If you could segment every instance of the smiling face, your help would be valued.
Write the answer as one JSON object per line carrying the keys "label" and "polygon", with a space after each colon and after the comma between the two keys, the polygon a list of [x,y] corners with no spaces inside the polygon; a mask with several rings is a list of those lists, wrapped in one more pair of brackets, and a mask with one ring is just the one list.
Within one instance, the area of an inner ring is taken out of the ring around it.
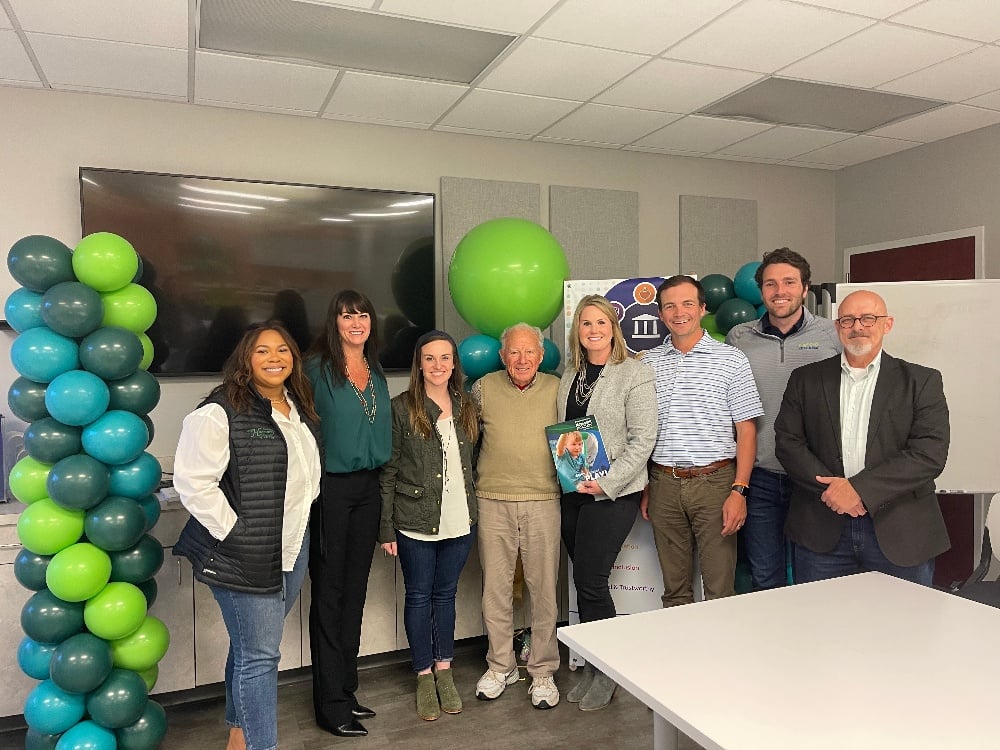
{"label": "smiling face", "polygon": [[343,310],[337,315],[337,325],[342,344],[346,348],[363,348],[371,332],[371,319],[369,313]]}
{"label": "smiling face", "polygon": [[689,283],[681,283],[662,290],[660,294],[660,318],[670,332],[672,344],[678,348],[695,343],[702,337],[701,318],[705,315],[706,307],[699,302],[697,286]]}
{"label": "smiling face", "polygon": [[884,336],[892,329],[893,318],[888,316],[885,303],[879,295],[866,291],[856,291],[844,298],[838,308],[838,318],[849,316],[859,317],[867,314],[879,316],[872,327],[864,327],[859,320],[855,320],[852,327],[845,329],[838,324],[838,332],[848,363],[854,367],[864,367],[874,360],[881,349]]}
{"label": "smiling face", "polygon": [[568,439],[566,447],[567,450],[573,458],[579,457],[583,450],[583,443],[582,436],[578,433],[573,433]]}
{"label": "smiling face", "polygon": [[537,336],[527,330],[515,330],[507,335],[500,353],[501,358],[512,382],[519,387],[523,388],[532,382],[543,359],[543,351],[539,344]]}
{"label": "smiling face", "polygon": [[437,387],[446,386],[455,368],[455,352],[451,343],[446,340],[434,340],[422,346],[420,352],[420,369],[424,379],[425,387],[435,386]]}
{"label": "smiling face", "polygon": [[797,321],[809,287],[803,284],[800,270],[788,263],[773,263],[762,270],[761,289],[762,298],[772,324],[779,327],[782,322],[787,321],[790,327]]}
{"label": "smiling face", "polygon": [[586,351],[587,359],[594,364],[602,364],[606,362],[612,351],[613,339],[613,326],[607,315],[595,306],[589,305],[580,312],[578,335],[581,347]]}
{"label": "smiling face", "polygon": [[261,394],[269,398],[280,398],[283,391],[283,384],[293,371],[293,356],[290,348],[283,337],[276,331],[268,328],[259,333],[255,342],[250,361],[253,382]]}

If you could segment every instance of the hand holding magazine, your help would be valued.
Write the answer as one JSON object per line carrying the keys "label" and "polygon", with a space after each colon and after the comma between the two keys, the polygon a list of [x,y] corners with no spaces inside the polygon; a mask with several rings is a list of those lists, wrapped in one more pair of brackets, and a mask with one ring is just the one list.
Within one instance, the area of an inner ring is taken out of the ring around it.
{"label": "hand holding magazine", "polygon": [[[565,492],[578,491],[578,486],[583,482],[597,479],[607,474],[610,468],[610,463],[596,418],[592,416],[588,416],[551,425],[545,428],[546,433],[561,489]],[[597,500],[607,496],[598,494]]]}

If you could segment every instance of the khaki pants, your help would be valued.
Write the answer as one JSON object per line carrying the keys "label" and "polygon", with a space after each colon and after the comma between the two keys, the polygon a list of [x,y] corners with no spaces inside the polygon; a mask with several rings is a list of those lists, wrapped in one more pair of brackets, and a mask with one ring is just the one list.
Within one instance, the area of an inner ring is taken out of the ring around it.
{"label": "khaki pants", "polygon": [[696,541],[706,599],[714,599],[733,595],[737,550],[736,534],[722,537],[722,505],[729,496],[735,476],[735,464],[730,464],[710,474],[686,479],[674,478],[670,473],[652,465],[650,471],[648,511],[664,582],[663,607],[693,603],[693,554]]}
{"label": "khaki pants", "polygon": [[560,504],[558,500],[527,501],[503,501],[479,497],[478,539],[483,578],[483,615],[489,642],[487,661],[490,669],[506,675],[517,666],[513,645],[513,585],[516,560],[520,551],[525,581],[531,600],[531,652],[527,668],[531,676],[550,676],[558,670],[560,662],[555,630],[558,614],[557,586],[560,551]]}

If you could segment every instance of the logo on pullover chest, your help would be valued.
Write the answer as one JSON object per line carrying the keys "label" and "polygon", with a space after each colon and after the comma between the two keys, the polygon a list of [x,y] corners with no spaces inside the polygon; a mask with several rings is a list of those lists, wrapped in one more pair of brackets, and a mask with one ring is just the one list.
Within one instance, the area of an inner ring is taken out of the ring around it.
{"label": "logo on pullover chest", "polygon": [[247,433],[250,438],[256,440],[276,440],[276,431],[272,428],[252,427],[254,428],[248,428]]}
{"label": "logo on pullover chest", "polygon": [[803,342],[799,343],[797,348],[800,350],[819,350],[821,346],[819,342]]}

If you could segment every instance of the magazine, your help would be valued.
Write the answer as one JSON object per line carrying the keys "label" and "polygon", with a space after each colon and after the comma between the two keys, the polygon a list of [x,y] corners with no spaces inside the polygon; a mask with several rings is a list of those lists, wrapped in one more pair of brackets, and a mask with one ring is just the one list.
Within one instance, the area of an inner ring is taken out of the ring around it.
{"label": "magazine", "polygon": [[592,416],[586,416],[581,418],[567,421],[545,427],[553,461],[555,465],[561,489],[565,492],[574,492],[580,483],[606,476],[610,468],[610,463],[596,418]]}

